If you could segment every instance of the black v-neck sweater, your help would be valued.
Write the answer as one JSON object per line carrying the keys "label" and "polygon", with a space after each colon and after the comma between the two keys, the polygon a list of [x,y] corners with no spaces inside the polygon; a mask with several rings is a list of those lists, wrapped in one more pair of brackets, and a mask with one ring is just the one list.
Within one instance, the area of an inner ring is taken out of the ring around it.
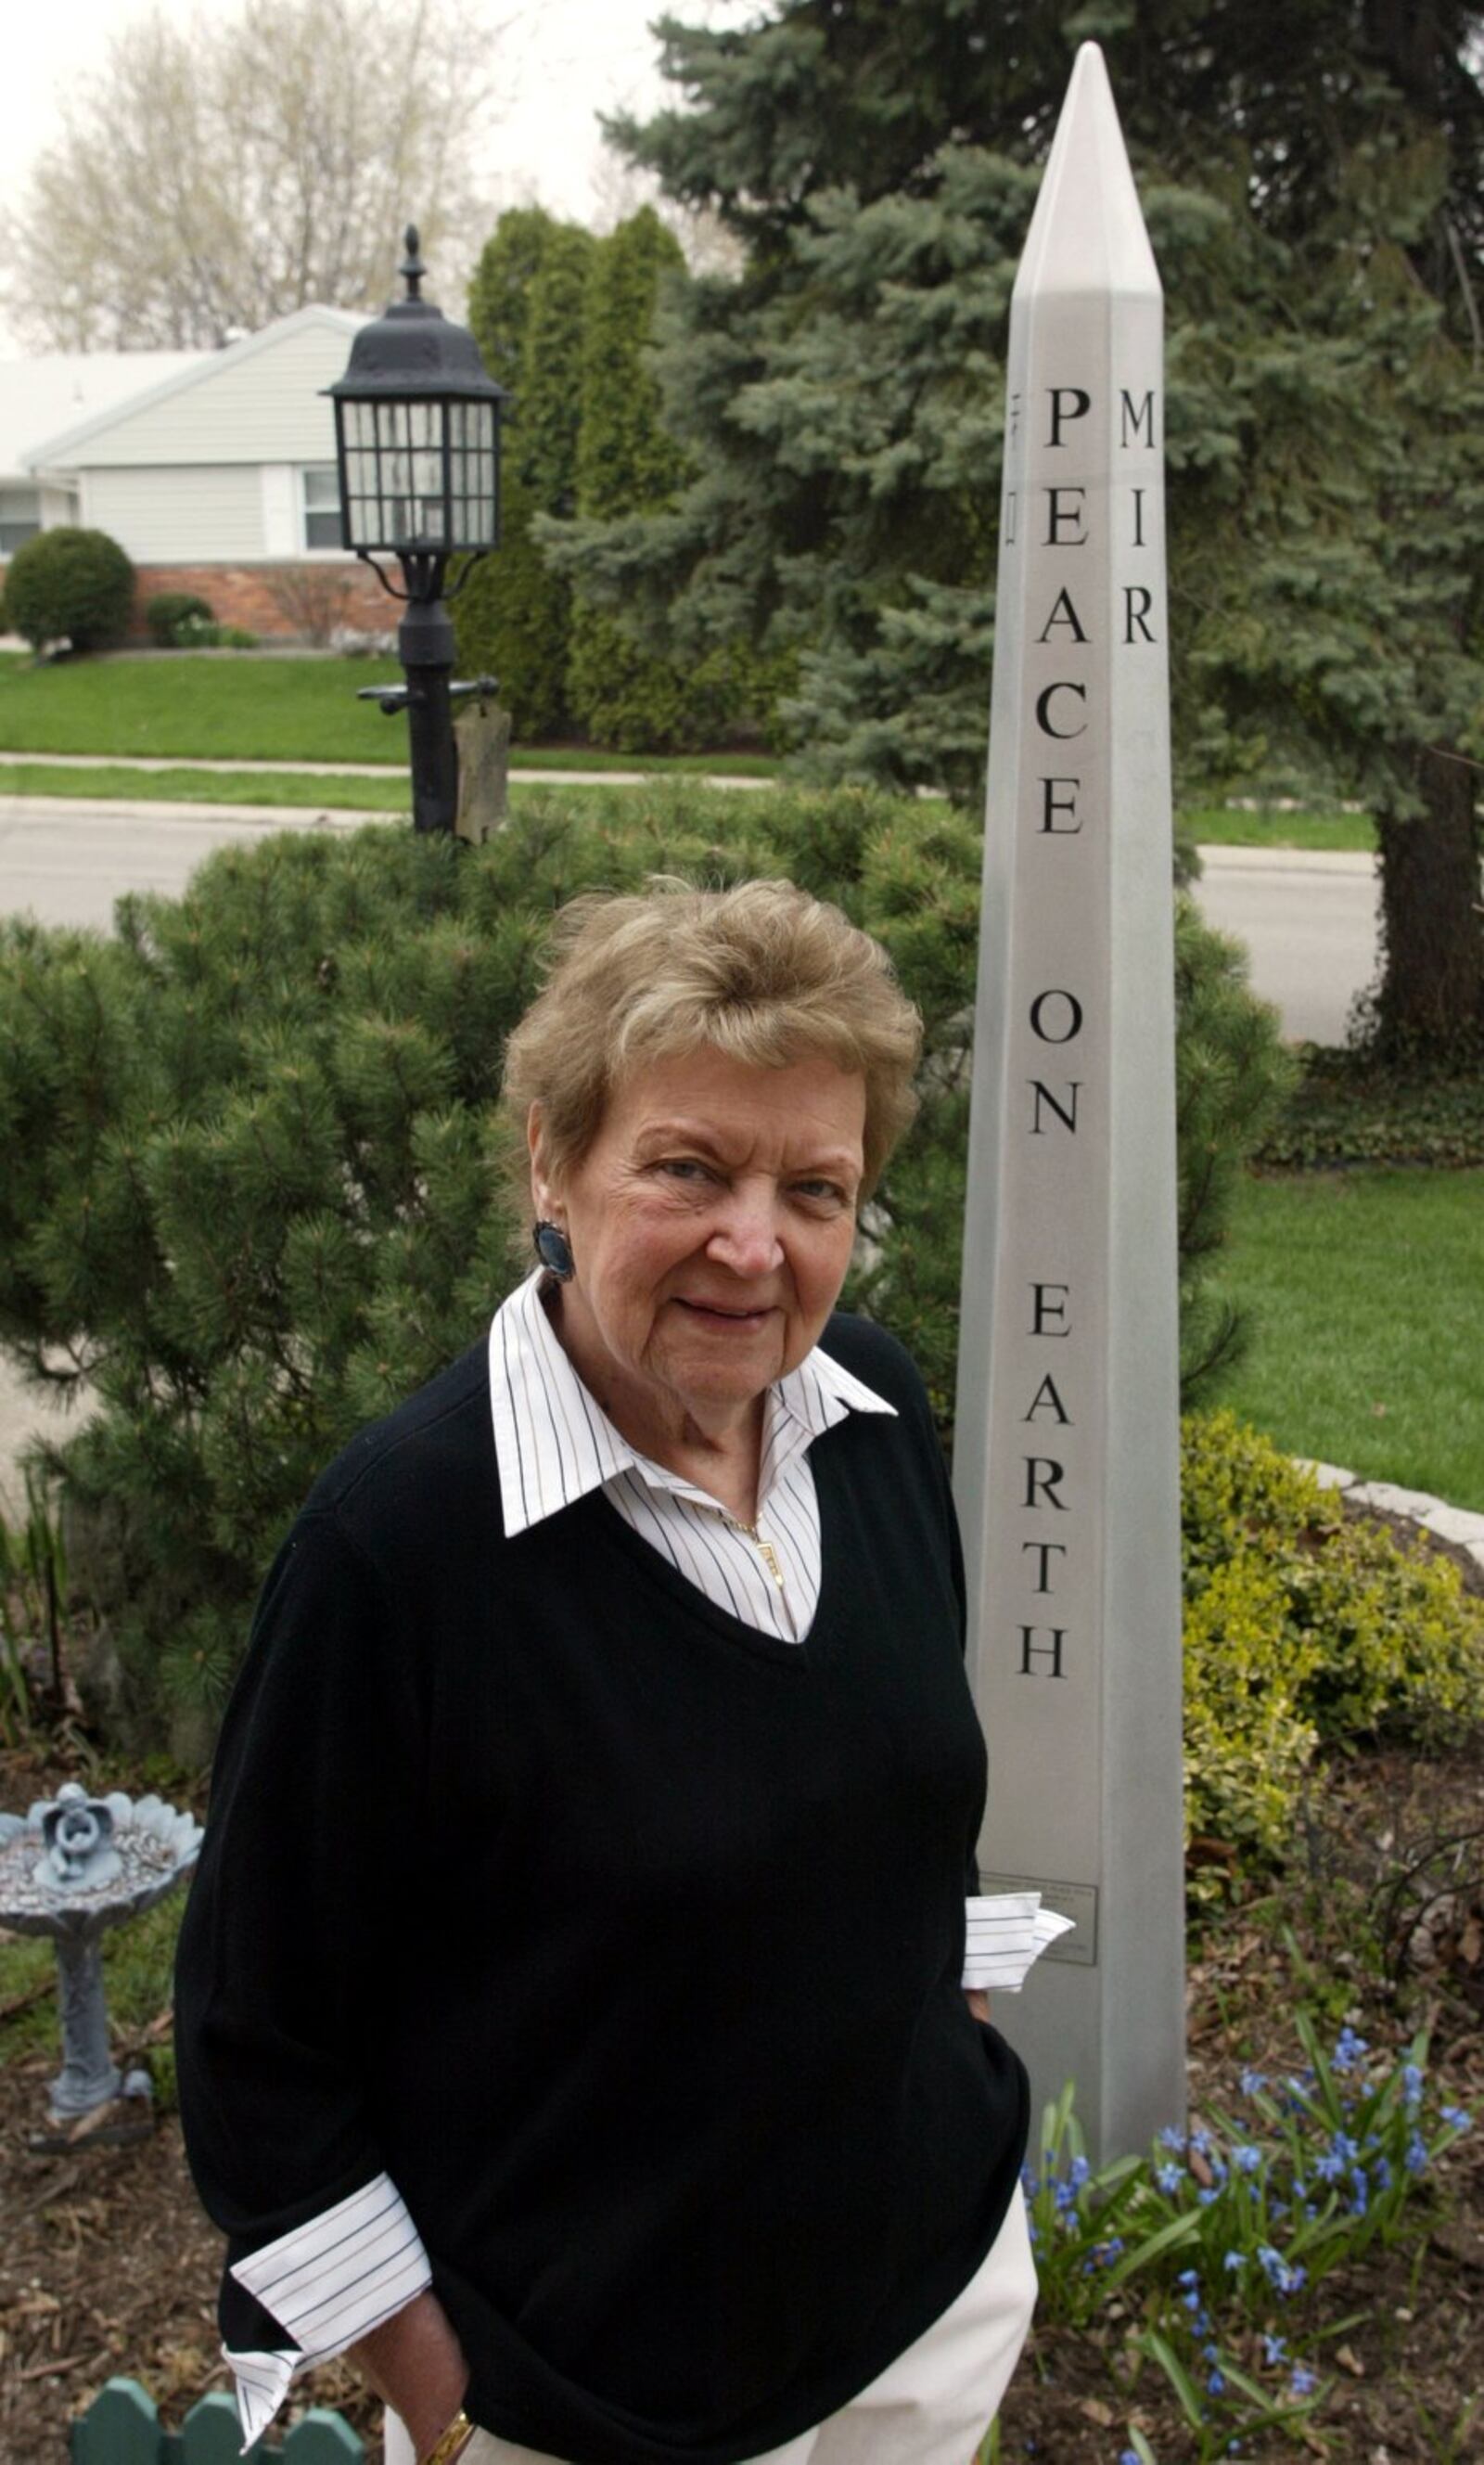
{"label": "black v-neck sweater", "polygon": [[[188,2148],[203,2198],[239,2259],[387,2170],[406,2200],[473,2370],[467,2410],[494,2433],[578,2465],[730,2465],[787,2441],[850,2400],[952,2302],[987,2253],[1011,2197],[1026,2136],[1026,2075],[998,2033],[971,2019],[961,1987],[964,1909],[985,1788],[985,1752],[963,1669],[963,1580],[945,1474],[920,1384],[899,1346],[869,1322],[837,1316],[824,1346],[897,1408],[897,1416],[852,1414],[813,1445],[824,1553],[819,1610],[802,1646],[767,1638],[711,1605],[595,1495],[511,1541],[503,1535],[482,1346],[355,1442],[320,1481],[270,1574],[220,1746],[206,1841],[180,1943],[176,2049]],[[283,2332],[228,2277],[221,2319],[232,2346],[281,2346]]]}

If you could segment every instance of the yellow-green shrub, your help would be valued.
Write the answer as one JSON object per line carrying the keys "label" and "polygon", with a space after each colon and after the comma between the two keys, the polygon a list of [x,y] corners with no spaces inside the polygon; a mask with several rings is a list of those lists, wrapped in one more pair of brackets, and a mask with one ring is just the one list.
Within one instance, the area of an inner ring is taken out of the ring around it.
{"label": "yellow-green shrub", "polygon": [[1299,1709],[1302,1692],[1319,1655],[1312,1638],[1300,1638],[1296,1653],[1286,1636],[1282,1579],[1257,1557],[1239,1556],[1216,1567],[1185,1605],[1185,1763],[1187,1838],[1207,1835],[1263,1861],[1281,1858],[1290,1836],[1293,1811],[1317,1741],[1316,1729]]}
{"label": "yellow-green shrub", "polygon": [[1280,1856],[1287,1844],[1304,1773],[1315,1745],[1387,1734],[1430,1742],[1484,1718],[1484,1607],[1464,1591],[1457,1566],[1376,1524],[1346,1517],[1336,1497],[1264,1437],[1224,1411],[1187,1416],[1184,1424],[1182,1490],[1187,1830],[1266,1856]]}

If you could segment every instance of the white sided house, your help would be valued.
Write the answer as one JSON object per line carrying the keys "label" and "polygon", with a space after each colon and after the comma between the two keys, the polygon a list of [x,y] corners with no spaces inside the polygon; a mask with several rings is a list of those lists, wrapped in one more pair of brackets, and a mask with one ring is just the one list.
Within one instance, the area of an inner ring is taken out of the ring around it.
{"label": "white sided house", "polygon": [[342,549],[332,408],[321,391],[344,372],[352,338],[366,320],[349,312],[311,304],[220,350],[203,353],[122,399],[30,445],[23,461],[44,504],[66,500],[72,510],[56,517],[109,533],[123,547],[138,568],[137,623],[149,600],[162,591],[188,590],[205,599],[218,622],[248,628],[262,636],[323,636],[340,627],[381,633],[390,630],[394,611],[368,569]]}
{"label": "white sided house", "polygon": [[0,562],[40,528],[77,522],[78,517],[76,485],[59,478],[42,483],[26,459],[36,440],[94,420],[131,397],[188,372],[209,355],[198,350],[42,355],[22,359],[0,358]]}

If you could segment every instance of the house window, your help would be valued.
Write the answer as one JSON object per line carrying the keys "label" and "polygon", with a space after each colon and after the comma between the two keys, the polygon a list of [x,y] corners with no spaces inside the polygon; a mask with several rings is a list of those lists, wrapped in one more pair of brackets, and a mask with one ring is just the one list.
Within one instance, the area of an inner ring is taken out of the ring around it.
{"label": "house window", "polygon": [[333,464],[301,467],[299,472],[303,540],[306,549],[338,549],[343,546],[337,466]]}
{"label": "house window", "polygon": [[41,529],[39,490],[24,488],[0,488],[0,555],[8,556],[26,540]]}

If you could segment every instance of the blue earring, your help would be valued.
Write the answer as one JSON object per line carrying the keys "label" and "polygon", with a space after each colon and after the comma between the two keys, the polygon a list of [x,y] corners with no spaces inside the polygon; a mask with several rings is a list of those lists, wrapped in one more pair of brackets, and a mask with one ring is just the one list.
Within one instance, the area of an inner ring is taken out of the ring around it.
{"label": "blue earring", "polygon": [[535,1224],[533,1236],[536,1252],[543,1266],[560,1281],[565,1282],[574,1277],[575,1262],[565,1235],[555,1223],[543,1219]]}

